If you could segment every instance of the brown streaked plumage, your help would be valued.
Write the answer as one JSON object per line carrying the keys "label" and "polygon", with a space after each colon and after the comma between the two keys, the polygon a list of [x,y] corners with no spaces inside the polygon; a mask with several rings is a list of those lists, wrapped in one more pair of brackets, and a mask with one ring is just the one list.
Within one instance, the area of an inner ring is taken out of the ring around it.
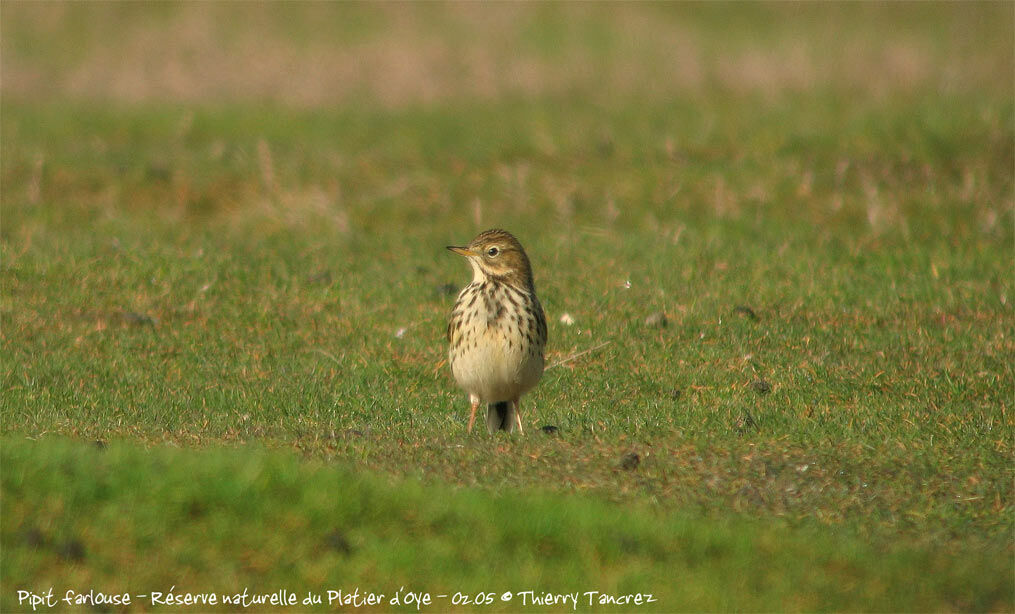
{"label": "brown streaked plumage", "polygon": [[471,409],[468,431],[472,430],[477,409],[481,402],[488,404],[487,423],[488,431],[523,429],[519,406],[520,397],[538,383],[543,371],[547,328],[542,308],[536,296],[529,259],[517,239],[505,230],[493,229],[481,233],[465,247],[448,246],[449,250],[466,257],[472,267],[473,279],[459,294],[448,325],[449,361],[454,379],[469,396]]}

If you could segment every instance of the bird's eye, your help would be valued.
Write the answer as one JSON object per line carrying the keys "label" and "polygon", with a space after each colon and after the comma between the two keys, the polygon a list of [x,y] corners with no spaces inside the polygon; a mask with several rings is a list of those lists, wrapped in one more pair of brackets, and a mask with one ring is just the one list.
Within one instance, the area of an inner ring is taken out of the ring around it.
{"label": "bird's eye", "polygon": [[496,247],[490,247],[487,251],[487,255],[491,257],[496,257],[499,253],[499,249]]}

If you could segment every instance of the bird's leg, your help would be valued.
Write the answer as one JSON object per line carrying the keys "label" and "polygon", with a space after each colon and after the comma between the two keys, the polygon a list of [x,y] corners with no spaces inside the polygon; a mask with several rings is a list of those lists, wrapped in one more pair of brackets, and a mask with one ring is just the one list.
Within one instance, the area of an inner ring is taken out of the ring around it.
{"label": "bird's leg", "polygon": [[514,405],[515,413],[515,418],[520,434],[524,435],[524,431],[520,411],[520,398],[516,398],[510,402]]}
{"label": "bird's leg", "polygon": [[470,395],[470,399],[471,407],[470,417],[468,425],[468,432],[471,433],[474,424],[475,418],[476,413],[480,403],[480,399],[474,395]]}

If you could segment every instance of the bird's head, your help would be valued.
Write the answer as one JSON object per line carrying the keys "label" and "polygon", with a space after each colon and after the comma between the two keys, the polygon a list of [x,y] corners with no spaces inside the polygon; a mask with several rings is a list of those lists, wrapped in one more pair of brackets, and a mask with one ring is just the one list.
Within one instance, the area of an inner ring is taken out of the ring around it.
{"label": "bird's head", "polygon": [[492,229],[480,233],[465,247],[448,246],[448,249],[467,258],[474,271],[474,281],[498,280],[522,287],[531,287],[533,282],[529,260],[523,248],[516,238],[508,232],[500,229]]}

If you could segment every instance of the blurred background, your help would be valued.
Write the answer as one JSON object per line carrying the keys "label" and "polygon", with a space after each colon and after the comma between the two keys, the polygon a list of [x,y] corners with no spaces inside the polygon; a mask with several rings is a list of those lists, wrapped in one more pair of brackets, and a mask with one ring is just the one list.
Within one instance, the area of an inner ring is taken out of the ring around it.
{"label": "blurred background", "polygon": [[981,90],[1012,93],[1012,11],[1009,3],[539,3],[249,3],[7,3],[3,6],[3,96],[23,100],[67,99],[99,102],[224,103],[251,102],[313,107],[365,104],[397,107],[517,98],[578,97],[601,104],[637,99],[691,98],[706,104],[715,93],[759,95],[769,99],[810,90],[860,98],[920,94],[951,94]]}

